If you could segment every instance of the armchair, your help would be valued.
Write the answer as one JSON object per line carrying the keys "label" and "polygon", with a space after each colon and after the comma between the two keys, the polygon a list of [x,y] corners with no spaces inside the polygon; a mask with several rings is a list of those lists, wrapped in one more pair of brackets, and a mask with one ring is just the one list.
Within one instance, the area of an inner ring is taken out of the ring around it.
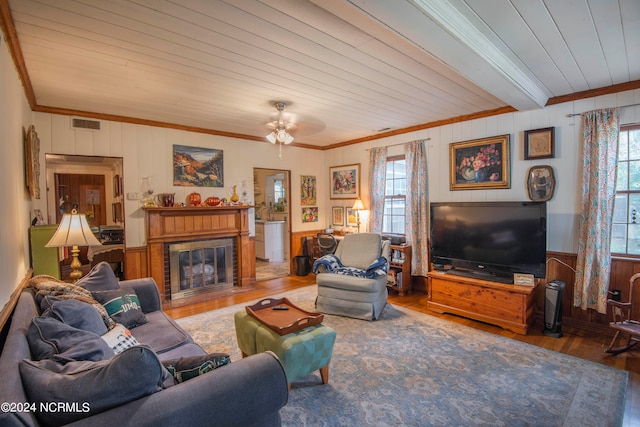
{"label": "armchair", "polygon": [[[640,273],[631,276],[630,282],[628,302],[622,302],[609,299],[606,304],[610,307],[612,313],[613,321],[608,325],[616,331],[614,336],[611,342],[605,351],[608,353],[617,354],[629,350],[640,341],[640,303],[636,302],[634,304],[634,299],[640,302],[640,286],[636,287],[636,282],[640,277]],[[614,347],[619,337],[624,343],[618,347]]]}
{"label": "armchair", "polygon": [[390,242],[382,239],[379,234],[369,233],[359,233],[345,236],[339,243],[334,254],[325,255],[316,261],[313,266],[313,271],[316,275],[316,280],[318,287],[318,295],[316,301],[316,308],[319,312],[368,320],[374,320],[378,319],[387,302],[387,274],[390,257]]}

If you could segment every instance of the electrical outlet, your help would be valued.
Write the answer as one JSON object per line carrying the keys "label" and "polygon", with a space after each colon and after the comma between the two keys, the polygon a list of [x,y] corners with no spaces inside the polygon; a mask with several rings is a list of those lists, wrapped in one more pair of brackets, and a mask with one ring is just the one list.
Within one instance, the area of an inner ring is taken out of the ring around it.
{"label": "electrical outlet", "polygon": [[127,193],[127,199],[130,200],[139,200],[140,198],[139,194],[137,193],[131,192],[133,193]]}

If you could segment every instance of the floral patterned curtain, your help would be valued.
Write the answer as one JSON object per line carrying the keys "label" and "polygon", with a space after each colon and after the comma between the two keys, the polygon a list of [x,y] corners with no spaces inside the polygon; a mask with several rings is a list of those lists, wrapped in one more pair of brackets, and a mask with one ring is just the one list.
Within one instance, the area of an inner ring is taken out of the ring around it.
{"label": "floral patterned curtain", "polygon": [[594,309],[605,315],[611,263],[610,252],[610,245],[613,211],[613,202],[615,194],[620,110],[615,108],[588,112],[583,115],[583,132],[584,146],[582,174],[582,203],[579,224],[578,254],[574,287],[574,306],[585,309]]}
{"label": "floral patterned curtain", "polygon": [[408,243],[412,244],[412,275],[426,276],[429,264],[428,251],[428,214],[429,208],[428,197],[427,161],[424,140],[405,143],[404,148],[406,166],[407,186],[407,202],[405,206],[405,231]]}
{"label": "floral patterned curtain", "polygon": [[370,210],[369,217],[369,230],[373,233],[381,233],[383,226],[383,215],[386,179],[386,169],[387,147],[372,148],[370,152],[369,177],[370,188],[369,195],[370,199],[369,206]]}

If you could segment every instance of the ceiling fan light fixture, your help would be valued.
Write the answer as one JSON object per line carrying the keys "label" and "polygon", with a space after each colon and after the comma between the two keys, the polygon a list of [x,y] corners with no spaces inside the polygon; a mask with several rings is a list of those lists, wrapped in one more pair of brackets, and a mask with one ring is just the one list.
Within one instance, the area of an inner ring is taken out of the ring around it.
{"label": "ceiling fan light fixture", "polygon": [[295,128],[295,123],[284,119],[283,111],[286,106],[285,102],[276,102],[274,105],[278,111],[278,115],[277,120],[272,121],[269,125],[274,130],[266,136],[266,139],[273,144],[283,144],[287,145],[293,143],[294,138],[288,131],[289,128]]}

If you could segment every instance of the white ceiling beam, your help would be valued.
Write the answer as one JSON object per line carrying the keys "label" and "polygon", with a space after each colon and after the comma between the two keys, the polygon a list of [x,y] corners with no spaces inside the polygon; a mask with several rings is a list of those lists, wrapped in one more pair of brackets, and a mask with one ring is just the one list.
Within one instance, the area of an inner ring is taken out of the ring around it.
{"label": "white ceiling beam", "polygon": [[[501,100],[519,110],[529,110],[543,107],[550,96],[544,87],[508,49],[499,40],[462,0],[437,1],[421,0],[410,0],[403,2],[390,2],[386,0],[370,0],[362,1],[348,0],[351,5],[409,41],[429,55],[433,55],[456,72]],[[323,6],[324,1],[316,0],[315,3]]]}

